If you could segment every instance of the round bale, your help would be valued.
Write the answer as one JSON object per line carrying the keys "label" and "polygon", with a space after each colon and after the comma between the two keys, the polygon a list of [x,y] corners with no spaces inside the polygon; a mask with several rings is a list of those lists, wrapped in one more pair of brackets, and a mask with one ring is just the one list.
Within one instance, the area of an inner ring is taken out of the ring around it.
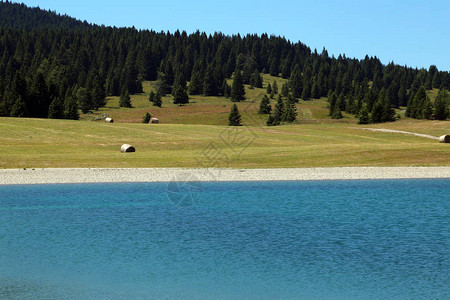
{"label": "round bale", "polygon": [[131,152],[135,152],[135,148],[131,145],[127,144],[123,144],[121,147],[121,151],[122,153]]}
{"label": "round bale", "polygon": [[450,143],[450,135],[444,135],[440,137],[439,140],[440,143]]}
{"label": "round bale", "polygon": [[109,123],[113,123],[115,121],[111,118],[105,118],[105,122]]}

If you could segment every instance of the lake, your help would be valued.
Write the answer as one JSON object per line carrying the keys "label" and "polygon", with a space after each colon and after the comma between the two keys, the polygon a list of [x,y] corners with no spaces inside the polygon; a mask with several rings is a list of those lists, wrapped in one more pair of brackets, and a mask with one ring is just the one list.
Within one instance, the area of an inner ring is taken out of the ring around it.
{"label": "lake", "polygon": [[240,299],[304,298],[313,299],[376,299],[385,298],[450,299],[450,179],[408,180],[312,181],[286,182],[200,182],[33,185],[0,186],[0,298],[15,299],[130,299],[164,298],[169,299],[191,298]]}

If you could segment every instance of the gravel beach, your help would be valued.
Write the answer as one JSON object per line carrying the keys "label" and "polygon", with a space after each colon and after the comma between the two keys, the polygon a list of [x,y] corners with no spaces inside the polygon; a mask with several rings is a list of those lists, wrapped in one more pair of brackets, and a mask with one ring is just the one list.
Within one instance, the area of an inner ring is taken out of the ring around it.
{"label": "gravel beach", "polygon": [[96,183],[119,182],[160,182],[183,181],[282,181],[305,180],[346,180],[369,179],[400,179],[423,178],[450,178],[450,167],[336,167],[332,168],[294,168],[272,169],[200,169],[178,168],[57,168],[35,169],[0,169],[0,185],[11,184],[46,184],[69,183]]}

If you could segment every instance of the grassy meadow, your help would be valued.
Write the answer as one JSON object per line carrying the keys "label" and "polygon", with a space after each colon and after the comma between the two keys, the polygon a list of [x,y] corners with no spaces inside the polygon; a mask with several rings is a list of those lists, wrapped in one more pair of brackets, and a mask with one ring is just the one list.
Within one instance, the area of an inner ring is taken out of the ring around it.
{"label": "grassy meadow", "polygon": [[[237,103],[245,126],[239,127],[227,127],[227,118],[232,104],[228,99],[217,97],[191,96],[189,105],[180,106],[172,104],[170,96],[164,97],[162,108],[153,107],[148,100],[148,94],[153,87],[153,82],[144,82],[144,93],[132,96],[133,108],[118,108],[118,97],[111,97],[106,107],[93,114],[82,115],[81,121],[40,119],[0,118],[0,168],[99,167],[217,167],[250,168],[291,167],[381,166],[450,166],[450,148],[448,144],[439,144],[436,140],[404,134],[367,131],[360,128],[381,128],[407,131],[438,136],[450,133],[449,121],[432,121],[403,118],[397,122],[360,126],[354,116],[344,114],[344,120],[333,120],[329,118],[325,98],[297,103],[298,117],[297,124],[272,127],[265,126],[267,115],[260,116],[256,113],[261,99],[265,93],[265,89],[250,89],[246,86],[247,100]],[[147,111],[161,120],[161,124],[142,124],[141,120]],[[112,124],[101,121],[87,121],[105,113],[116,121]],[[128,143],[136,147],[136,153],[120,153],[120,145]],[[265,74],[263,83],[273,82],[274,78]],[[284,79],[277,78],[279,90]]]}

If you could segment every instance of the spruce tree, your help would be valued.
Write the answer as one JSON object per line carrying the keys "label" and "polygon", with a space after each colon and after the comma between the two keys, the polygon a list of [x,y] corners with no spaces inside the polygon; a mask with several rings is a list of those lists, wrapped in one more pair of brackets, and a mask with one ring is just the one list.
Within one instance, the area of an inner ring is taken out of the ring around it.
{"label": "spruce tree", "polygon": [[298,65],[295,65],[295,66],[291,74],[290,81],[289,79],[290,88],[295,98],[301,98],[303,90],[303,84],[302,75],[300,69]]}
{"label": "spruce tree", "polygon": [[192,72],[191,79],[189,86],[189,94],[192,95],[198,95],[203,94],[203,89],[204,77],[201,72],[202,71],[196,70]]}
{"label": "spruce tree", "polygon": [[234,76],[232,85],[231,90],[231,101],[235,102],[237,101],[238,102],[245,99],[245,90],[240,71],[236,71]]}
{"label": "spruce tree", "polygon": [[434,106],[435,110],[434,115],[435,115],[435,119],[440,120],[446,120],[449,115],[449,111],[448,106],[450,102],[450,98],[448,93],[445,89],[441,89],[438,94],[435,100]]}
{"label": "spruce tree", "polygon": [[60,97],[55,97],[57,98],[54,98],[49,107],[49,111],[48,118],[53,119],[64,119],[64,103]]}
{"label": "spruce tree", "polygon": [[285,107],[285,111],[283,119],[283,121],[291,123],[295,121],[296,120],[297,112],[296,108],[295,103],[290,102],[286,102]]}
{"label": "spruce tree", "polygon": [[85,114],[91,111],[89,110],[94,108],[93,105],[91,95],[88,90],[88,89],[83,87],[78,89],[77,94],[76,96],[78,100],[79,106],[83,114]]}
{"label": "spruce tree", "polygon": [[340,101],[341,103],[340,97],[336,102],[334,106],[333,107],[333,111],[331,115],[331,118],[334,119],[342,119],[343,117],[342,113],[341,112],[341,106]]}
{"label": "spruce tree", "polygon": [[158,93],[156,93],[154,97],[153,106],[160,107],[162,106],[162,98],[160,94]]}
{"label": "spruce tree", "polygon": [[272,86],[272,91],[274,94],[278,94],[278,85],[276,80],[274,80]]}
{"label": "spruce tree", "polygon": [[304,84],[302,93],[301,98],[304,100],[309,100],[311,97],[311,85],[310,85],[308,80],[304,80]]}
{"label": "spruce tree", "polygon": [[26,115],[26,105],[24,100],[23,102],[22,96],[19,95],[11,109],[10,116],[13,117],[25,117]]}
{"label": "spruce tree", "polygon": [[187,93],[186,82],[182,73],[180,72],[179,72],[173,86],[173,94],[172,92],[173,98],[173,103],[175,104],[179,104],[180,106],[183,104],[189,103],[189,97]]}
{"label": "spruce tree", "polygon": [[190,103],[189,102],[189,97],[187,93],[186,89],[181,86],[177,86],[174,92],[173,101],[174,104],[179,104],[179,106],[182,106],[184,104]]}
{"label": "spruce tree", "polygon": [[271,104],[269,98],[265,95],[264,95],[260,103],[259,110],[258,109],[258,114],[270,114],[272,109]]}
{"label": "spruce tree", "polygon": [[358,115],[358,124],[369,124],[370,120],[369,112],[367,108],[367,105],[364,103],[361,108]]}
{"label": "spruce tree", "polygon": [[151,118],[151,115],[148,111],[144,116],[142,122],[143,123],[148,124],[150,122]]}
{"label": "spruce tree", "polygon": [[65,104],[65,108],[64,113],[65,119],[78,120],[79,118],[78,106],[77,101],[74,97],[70,96],[68,97],[66,96]]}
{"label": "spruce tree", "polygon": [[128,90],[124,89],[123,89],[121,94],[120,96],[119,105],[120,107],[124,107],[131,108],[132,106],[131,99]]}
{"label": "spruce tree", "polygon": [[275,104],[274,117],[274,122],[276,123],[280,123],[285,120],[283,119],[285,115],[285,104],[281,97],[278,97],[277,103]]}
{"label": "spruce tree", "polygon": [[288,97],[287,96],[289,92],[289,87],[287,82],[283,83],[281,91],[281,95],[284,97]]}
{"label": "spruce tree", "polygon": [[335,110],[336,103],[338,102],[338,97],[336,93],[334,92],[328,97],[329,107],[329,115],[332,116]]}
{"label": "spruce tree", "polygon": [[382,101],[379,100],[373,105],[371,115],[371,123],[379,123],[383,122],[383,119],[384,109]]}
{"label": "spruce tree", "polygon": [[236,104],[233,104],[233,105],[229,114],[229,116],[228,121],[229,119],[228,125],[231,126],[242,126],[241,120],[241,116],[239,112]]}
{"label": "spruce tree", "polygon": [[270,94],[268,95],[272,94],[272,87],[270,83],[268,83],[266,90],[266,94]]}
{"label": "spruce tree", "polygon": [[149,98],[148,101],[153,103],[155,100],[155,93],[152,91],[151,90],[149,94]]}

